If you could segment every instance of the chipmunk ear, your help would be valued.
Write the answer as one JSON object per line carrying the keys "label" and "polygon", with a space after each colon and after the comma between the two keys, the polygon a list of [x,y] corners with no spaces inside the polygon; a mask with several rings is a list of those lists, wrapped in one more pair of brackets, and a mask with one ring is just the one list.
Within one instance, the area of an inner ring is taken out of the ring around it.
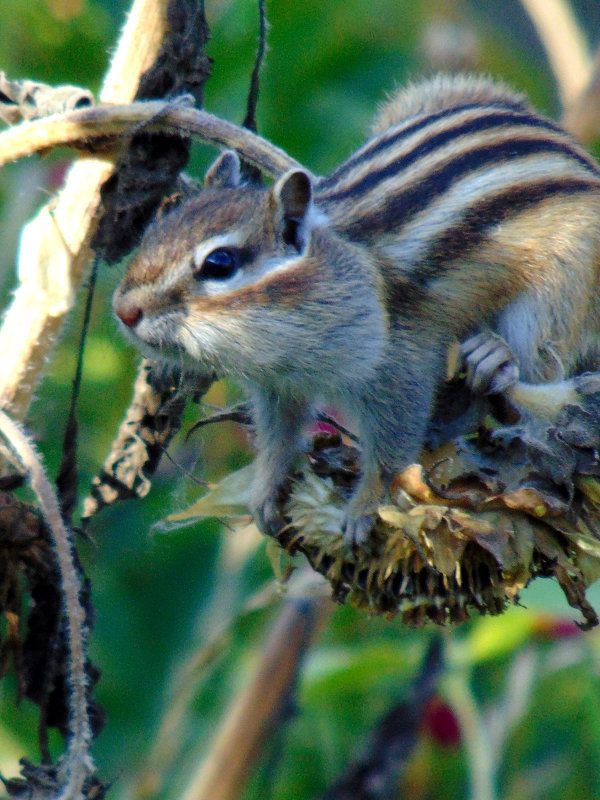
{"label": "chipmunk ear", "polygon": [[208,169],[204,178],[204,183],[205,187],[216,188],[237,188],[240,184],[241,178],[240,161],[236,152],[229,150],[223,151]]}
{"label": "chipmunk ear", "polygon": [[301,250],[305,243],[306,233],[305,221],[312,205],[312,182],[310,176],[303,170],[294,169],[287,172],[274,184],[273,192],[276,202],[280,209],[283,223],[282,237],[285,243],[293,246],[297,251]]}

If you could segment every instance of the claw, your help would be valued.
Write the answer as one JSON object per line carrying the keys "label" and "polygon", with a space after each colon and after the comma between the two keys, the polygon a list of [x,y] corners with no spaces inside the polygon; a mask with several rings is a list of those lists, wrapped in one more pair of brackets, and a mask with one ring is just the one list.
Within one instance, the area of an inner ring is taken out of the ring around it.
{"label": "claw", "polygon": [[466,376],[467,382],[473,391],[478,394],[495,394],[502,393],[519,381],[519,368],[515,357],[507,343],[499,335],[488,332],[484,332],[471,337],[461,345],[460,352],[466,367]]}
{"label": "claw", "polygon": [[255,505],[252,509],[252,514],[257,526],[262,533],[268,536],[275,537],[285,524],[285,521],[279,510],[276,497],[270,497],[265,500]]}

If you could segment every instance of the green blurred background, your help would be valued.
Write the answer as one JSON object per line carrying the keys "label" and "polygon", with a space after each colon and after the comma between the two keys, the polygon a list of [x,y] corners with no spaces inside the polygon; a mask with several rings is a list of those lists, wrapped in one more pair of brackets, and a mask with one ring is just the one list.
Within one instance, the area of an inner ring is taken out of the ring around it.
{"label": "green blurred background", "polygon": [[[202,491],[175,466],[165,460],[149,497],[105,512],[92,526],[93,543],[82,543],[83,557],[92,580],[96,617],[91,654],[104,673],[95,695],[108,712],[108,723],[93,749],[103,778],[115,781],[111,797],[178,797],[209,744],[226,706],[250,674],[281,600],[244,612],[248,599],[274,582],[265,543],[250,534],[233,534],[212,521],[165,533],[151,528],[169,512],[184,507]],[[522,595],[522,605],[495,619],[477,619],[444,635],[448,663],[439,701],[431,710],[396,796],[415,798],[462,798],[471,796],[471,782],[482,752],[491,755],[492,782],[498,798],[600,798],[600,636],[596,632],[580,635],[559,589],[549,581],[539,581]],[[316,172],[326,172],[361,142],[377,104],[396,86],[422,74],[455,67],[488,72],[525,91],[542,111],[556,116],[559,109],[554,82],[534,29],[518,2],[511,0],[272,0],[266,4],[271,28],[258,115],[260,131]],[[317,796],[339,775],[376,719],[405,694],[434,630],[409,631],[397,622],[371,619],[342,606],[335,611],[304,662],[295,711],[270,742],[245,795],[249,798],[308,798]],[[9,76],[85,85],[97,91],[129,4],[120,0],[2,0],[0,66]],[[110,311],[110,295],[123,270],[101,269],[86,356],[80,410],[80,460],[83,493],[103,460],[129,398],[138,355],[118,335]],[[257,9],[251,0],[206,0],[214,71],[206,92],[206,108],[236,122],[242,119],[257,34]],[[59,187],[69,155],[56,154],[7,167],[0,176],[0,287],[7,304],[13,284],[19,226]],[[27,421],[55,475],[75,364],[81,308],[71,318]],[[163,771],[161,789],[145,796],[140,789],[164,710],[172,706],[178,668],[217,637],[213,657],[185,683],[191,694],[177,726],[177,758]],[[203,479],[214,479],[250,460],[244,438],[232,424],[226,424],[195,437],[186,445],[180,435],[170,449],[177,461]],[[15,689],[9,678],[0,684],[0,773],[16,774],[19,755],[36,759],[36,709],[24,701],[15,709]],[[600,41],[600,2],[580,0],[573,5],[592,47]],[[190,172],[200,175],[214,153],[195,144]],[[237,397],[234,387],[215,385],[209,401],[221,405]],[[459,704],[471,715],[457,731],[451,706]],[[187,420],[190,424],[199,412],[191,408]],[[600,592],[591,590],[599,608]]]}

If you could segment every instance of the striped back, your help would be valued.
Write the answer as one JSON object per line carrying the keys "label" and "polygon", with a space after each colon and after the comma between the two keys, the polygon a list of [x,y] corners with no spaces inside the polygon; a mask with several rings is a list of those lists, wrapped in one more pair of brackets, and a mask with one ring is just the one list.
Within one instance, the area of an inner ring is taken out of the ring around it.
{"label": "striped back", "polygon": [[436,269],[435,260],[459,254],[465,243],[476,244],[491,226],[555,195],[600,191],[600,168],[559,126],[532,112],[521,99],[488,82],[488,97],[480,90],[477,102],[463,102],[459,91],[448,108],[448,79],[440,89],[439,107],[436,111],[431,84],[426,85],[429,107],[393,125],[371,139],[327,177],[320,180],[316,188],[316,200],[338,231],[357,241],[376,244],[379,252],[387,253],[396,263],[416,267],[421,263],[424,274]]}

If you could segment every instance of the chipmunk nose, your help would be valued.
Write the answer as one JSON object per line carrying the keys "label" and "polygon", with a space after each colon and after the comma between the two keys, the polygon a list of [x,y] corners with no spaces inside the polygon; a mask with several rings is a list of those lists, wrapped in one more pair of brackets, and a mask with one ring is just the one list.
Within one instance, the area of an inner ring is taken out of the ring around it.
{"label": "chipmunk nose", "polygon": [[135,328],[142,318],[143,314],[142,309],[138,306],[121,298],[116,298],[114,304],[114,311],[123,324],[129,328]]}

